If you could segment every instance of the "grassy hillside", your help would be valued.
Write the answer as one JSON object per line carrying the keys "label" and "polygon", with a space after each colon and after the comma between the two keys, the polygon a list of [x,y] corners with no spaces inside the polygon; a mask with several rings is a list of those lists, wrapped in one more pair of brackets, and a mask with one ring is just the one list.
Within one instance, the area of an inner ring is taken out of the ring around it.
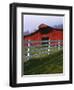
{"label": "grassy hillside", "polygon": [[48,56],[41,58],[43,57],[39,58],[36,59],[35,57],[35,59],[31,59],[28,61],[24,63],[24,75],[28,75],[39,74],[47,74],[58,73],[62,73],[63,71],[63,51],[61,51],[63,50],[59,51],[53,54],[50,55],[46,55]]}

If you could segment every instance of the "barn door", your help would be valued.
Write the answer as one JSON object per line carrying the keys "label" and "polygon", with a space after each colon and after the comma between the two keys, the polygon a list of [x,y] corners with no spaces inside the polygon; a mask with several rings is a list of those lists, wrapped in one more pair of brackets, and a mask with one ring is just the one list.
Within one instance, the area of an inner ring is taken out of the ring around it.
{"label": "barn door", "polygon": [[49,41],[49,37],[42,37],[42,45],[46,45],[47,46],[49,44],[48,39]]}

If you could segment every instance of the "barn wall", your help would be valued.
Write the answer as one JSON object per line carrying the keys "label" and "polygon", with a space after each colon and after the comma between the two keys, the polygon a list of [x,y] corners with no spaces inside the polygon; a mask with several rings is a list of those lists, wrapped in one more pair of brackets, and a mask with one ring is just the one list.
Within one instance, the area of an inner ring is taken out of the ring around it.
{"label": "barn wall", "polygon": [[54,30],[52,31],[47,34],[42,34],[39,32],[36,33],[32,35],[26,36],[25,35],[24,40],[41,40],[42,37],[49,37],[49,40],[63,40],[63,32],[59,30],[59,31]]}
{"label": "barn wall", "polygon": [[[25,35],[24,40],[42,40],[43,37],[48,37],[50,41],[51,40],[63,40],[63,30],[59,30],[53,29],[53,30],[46,34],[43,34],[39,32],[35,33],[31,35],[26,36]],[[37,42],[31,45],[42,44],[40,42]],[[50,44],[54,45],[58,45],[58,42],[54,43],[53,42]],[[62,43],[61,43],[62,45],[64,44]],[[25,45],[27,45],[26,43]]]}

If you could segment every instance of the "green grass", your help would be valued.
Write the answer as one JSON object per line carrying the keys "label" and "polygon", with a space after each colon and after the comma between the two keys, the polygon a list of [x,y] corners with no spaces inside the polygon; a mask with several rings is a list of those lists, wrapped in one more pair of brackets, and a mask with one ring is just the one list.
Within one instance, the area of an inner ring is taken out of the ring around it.
{"label": "green grass", "polygon": [[59,51],[54,53],[50,55],[46,55],[45,57],[33,58],[28,61],[24,63],[24,75],[28,75],[41,74],[52,74],[59,73],[63,73],[63,50],[61,50]]}

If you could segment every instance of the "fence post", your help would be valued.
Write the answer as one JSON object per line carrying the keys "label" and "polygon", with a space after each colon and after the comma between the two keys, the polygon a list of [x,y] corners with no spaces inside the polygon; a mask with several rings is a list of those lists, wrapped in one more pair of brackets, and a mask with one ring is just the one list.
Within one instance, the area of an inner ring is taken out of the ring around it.
{"label": "fence post", "polygon": [[28,50],[27,57],[28,55],[28,59],[29,61],[30,53],[30,40],[28,40],[28,48],[27,52]]}
{"label": "fence post", "polygon": [[50,53],[50,40],[47,42],[49,42],[48,47],[48,56]]}
{"label": "fence post", "polygon": [[58,50],[60,50],[60,40],[58,40]]}

